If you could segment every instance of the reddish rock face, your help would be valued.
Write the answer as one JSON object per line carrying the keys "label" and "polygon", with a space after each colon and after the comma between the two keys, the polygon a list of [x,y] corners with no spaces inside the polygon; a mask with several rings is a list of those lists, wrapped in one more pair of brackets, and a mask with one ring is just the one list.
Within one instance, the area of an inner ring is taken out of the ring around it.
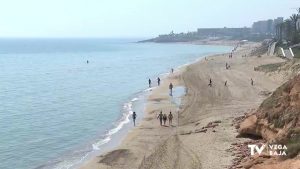
{"label": "reddish rock face", "polygon": [[240,128],[239,130],[240,134],[248,134],[257,135],[263,137],[266,141],[284,142],[288,140],[290,136],[299,130],[300,126],[300,74],[293,79],[287,82],[275,90],[272,95],[263,102],[255,113],[247,118],[240,124]]}
{"label": "reddish rock face", "polygon": [[[288,156],[282,159],[292,158],[294,159],[283,160],[272,156],[267,158],[264,156],[251,157],[247,154],[245,160],[233,164],[232,168],[236,168],[241,165],[245,168],[262,169],[298,169],[300,165],[300,156],[296,156],[300,151],[300,75],[298,75],[275,90],[272,95],[265,100],[255,112],[249,115],[246,115],[237,121],[241,123],[237,127],[240,135],[249,135],[262,137],[266,143],[274,143],[287,145],[287,150]],[[235,146],[235,148],[242,152],[244,151],[239,146]]]}
{"label": "reddish rock face", "polygon": [[239,132],[241,135],[248,134],[253,135],[260,136],[267,141],[273,143],[283,143],[287,144],[290,142],[296,142],[300,143],[300,75],[298,75],[281,86],[274,91],[272,95],[265,100],[260,106],[256,112],[248,117],[240,124]]}

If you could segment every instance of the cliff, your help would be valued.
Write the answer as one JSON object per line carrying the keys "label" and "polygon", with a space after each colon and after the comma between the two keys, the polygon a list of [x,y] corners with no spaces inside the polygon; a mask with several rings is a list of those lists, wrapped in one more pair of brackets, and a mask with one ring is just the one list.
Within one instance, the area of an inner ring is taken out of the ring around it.
{"label": "cliff", "polygon": [[269,143],[283,144],[287,145],[288,151],[288,157],[295,157],[299,153],[300,149],[300,75],[297,75],[292,79],[287,82],[275,90],[272,95],[265,100],[260,106],[255,113],[246,118],[240,125],[239,131],[240,135],[249,135],[261,137]]}

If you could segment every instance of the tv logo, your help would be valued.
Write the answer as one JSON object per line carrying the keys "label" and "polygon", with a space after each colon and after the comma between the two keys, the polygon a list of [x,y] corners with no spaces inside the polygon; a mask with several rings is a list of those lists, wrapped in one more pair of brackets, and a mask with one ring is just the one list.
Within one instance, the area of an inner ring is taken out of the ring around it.
{"label": "tv logo", "polygon": [[250,153],[252,156],[255,155],[255,151],[260,155],[266,147],[267,147],[267,154],[268,152],[270,156],[286,156],[286,152],[287,148],[286,145],[275,144],[271,144],[267,146],[265,145],[264,144],[259,147],[258,145],[250,145],[252,144],[248,145],[248,148],[250,148]]}
{"label": "tv logo", "polygon": [[248,145],[248,148],[250,148],[250,154],[253,155],[255,154],[255,149],[256,151],[259,155],[260,155],[265,148],[265,145],[263,145],[260,147],[256,145]]}

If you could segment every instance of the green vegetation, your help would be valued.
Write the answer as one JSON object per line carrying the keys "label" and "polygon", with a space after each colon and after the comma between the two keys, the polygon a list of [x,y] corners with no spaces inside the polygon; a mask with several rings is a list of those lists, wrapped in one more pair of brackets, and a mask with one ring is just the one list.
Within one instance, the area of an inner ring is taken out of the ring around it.
{"label": "green vegetation", "polygon": [[284,63],[279,63],[269,64],[263,65],[256,67],[255,66],[255,71],[258,71],[267,72],[265,73],[269,72],[273,72],[277,71],[280,67],[284,65],[286,63],[282,62]]}
{"label": "green vegetation", "polygon": [[287,143],[287,157],[290,158],[296,157],[299,154],[300,150],[300,133],[294,133],[292,137]]}
{"label": "green vegetation", "polygon": [[[275,107],[277,103],[277,102],[276,98],[275,100],[273,96],[274,94],[270,97],[269,97],[265,100],[263,102],[260,107],[263,107],[265,109],[269,109]],[[272,118],[270,117],[268,116],[268,118]]]}
{"label": "green vegetation", "polygon": [[278,42],[278,45],[282,47],[289,46],[300,43],[300,33],[298,29],[297,31],[297,21],[300,16],[300,8],[296,11],[298,11],[298,14],[292,14],[289,19],[287,19],[282,23],[281,23],[276,26],[276,30],[277,34],[276,34]]}
{"label": "green vegetation", "polygon": [[293,57],[297,58],[300,58],[300,47],[294,47],[293,50],[293,52],[295,56]]}

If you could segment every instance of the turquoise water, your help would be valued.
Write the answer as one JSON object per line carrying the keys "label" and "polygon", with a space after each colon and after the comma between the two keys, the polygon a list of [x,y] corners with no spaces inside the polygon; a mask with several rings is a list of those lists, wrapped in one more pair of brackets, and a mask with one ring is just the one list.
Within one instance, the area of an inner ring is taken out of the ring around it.
{"label": "turquoise water", "polygon": [[101,149],[101,145],[110,141],[110,136],[118,131],[125,123],[129,122],[127,118],[132,108],[132,103],[138,100],[137,95],[148,87],[148,78],[155,78],[162,73],[169,72],[170,68],[191,62],[202,56],[230,51],[232,47],[212,46],[201,46],[182,44],[169,44],[135,43],[133,39],[1,39],[0,43],[0,162],[0,169],[63,168],[70,168],[72,164],[82,158],[88,153],[94,150]]}

